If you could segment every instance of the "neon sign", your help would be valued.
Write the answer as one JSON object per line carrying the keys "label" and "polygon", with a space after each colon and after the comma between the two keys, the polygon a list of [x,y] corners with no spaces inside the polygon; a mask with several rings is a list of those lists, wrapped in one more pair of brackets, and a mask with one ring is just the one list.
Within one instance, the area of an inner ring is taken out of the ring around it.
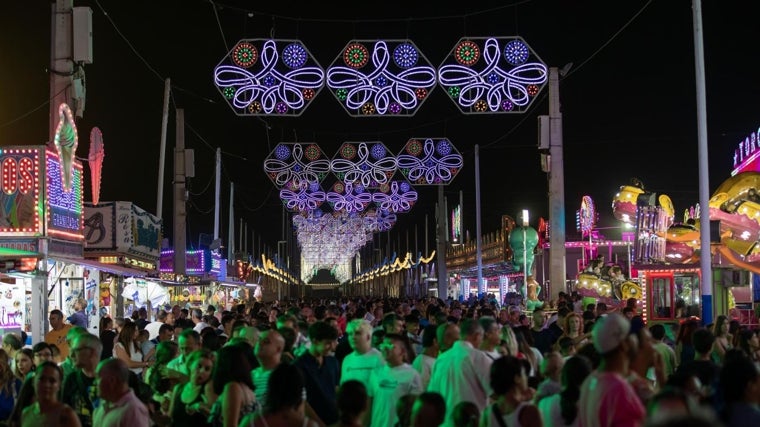
{"label": "neon sign", "polygon": [[758,149],[760,145],[760,127],[758,130],[753,132],[743,140],[739,142],[738,146],[734,153],[733,160],[734,169],[731,173],[732,176],[744,171],[760,171],[760,150]]}
{"label": "neon sign", "polygon": [[16,235],[35,236],[42,233],[40,220],[42,209],[40,195],[39,169],[40,165],[39,149],[1,149],[0,154],[0,186],[2,190],[0,194],[0,235]]}
{"label": "neon sign", "polygon": [[83,198],[82,167],[81,163],[75,163],[71,175],[71,188],[67,191],[64,186],[63,177],[61,171],[61,164],[57,155],[51,151],[47,151],[47,179],[48,231],[50,235],[68,239],[83,240],[83,229],[84,219]]}
{"label": "neon sign", "polygon": [[462,233],[461,229],[462,225],[461,220],[461,206],[459,205],[452,210],[451,217],[451,236],[452,242],[457,243],[461,243],[462,237]]}

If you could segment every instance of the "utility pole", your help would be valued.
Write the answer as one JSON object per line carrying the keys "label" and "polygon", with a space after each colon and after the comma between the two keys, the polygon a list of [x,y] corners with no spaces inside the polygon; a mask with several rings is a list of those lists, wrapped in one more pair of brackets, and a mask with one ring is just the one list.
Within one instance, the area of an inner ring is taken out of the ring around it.
{"label": "utility pole", "polygon": [[445,262],[447,243],[447,234],[446,230],[447,226],[446,222],[447,218],[443,185],[438,185],[437,221],[437,247],[436,258],[438,278],[438,297],[444,300],[448,297],[448,285],[447,270]]}
{"label": "utility pole", "polygon": [[187,199],[186,194],[186,190],[187,162],[184,137],[184,109],[176,109],[176,143],[174,153],[174,215],[173,219],[174,229],[174,234],[173,239],[174,245],[174,273],[179,274],[186,274],[186,203]]}
{"label": "utility pole", "polygon": [[550,67],[549,72],[549,99],[550,143],[549,152],[550,156],[549,187],[550,231],[550,279],[551,299],[556,300],[560,291],[565,291],[566,277],[566,256],[565,243],[566,239],[565,228],[566,224],[565,213],[563,144],[562,114],[560,109],[559,86],[559,71],[557,67]]}
{"label": "utility pole", "polygon": [[[705,73],[701,4],[701,0],[693,0],[693,33],[695,49],[695,61],[698,137],[699,202],[701,206],[707,208],[709,201],[709,177],[706,108]],[[700,223],[700,233],[701,253],[700,257],[702,304],[702,324],[711,324],[713,319],[712,282],[712,262],[711,251],[709,209],[704,209],[701,214]]]}
{"label": "utility pole", "polygon": [[69,98],[69,91],[73,82],[74,65],[72,52],[73,0],[56,0],[51,6],[52,10],[51,31],[51,37],[50,88],[49,119],[49,137],[48,144],[52,144],[58,121],[58,109],[60,104],[66,102]]}
{"label": "utility pole", "polygon": [[163,108],[161,133],[160,142],[159,167],[157,189],[157,200],[156,215],[160,218],[162,218],[164,178],[166,142],[166,138],[168,123],[170,89],[170,79],[166,78],[165,82]]}
{"label": "utility pole", "polygon": [[221,167],[221,148],[217,148],[216,153],[215,183],[215,199],[214,222],[214,231],[213,229],[214,240],[219,239],[220,208],[220,189]]}

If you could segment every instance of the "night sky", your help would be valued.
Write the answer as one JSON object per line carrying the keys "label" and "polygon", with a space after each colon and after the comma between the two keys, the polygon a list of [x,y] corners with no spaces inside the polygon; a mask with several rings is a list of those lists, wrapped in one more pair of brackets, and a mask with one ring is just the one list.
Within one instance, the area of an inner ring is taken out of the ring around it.
{"label": "night sky", "polygon": [[[103,133],[106,150],[101,200],[128,200],[154,213],[164,78],[170,77],[173,85],[164,199],[165,236],[171,237],[171,148],[174,144],[174,109],[185,109],[187,147],[195,149],[196,177],[190,183],[188,242],[195,245],[199,233],[213,232],[213,149],[223,148],[222,234],[226,236],[229,181],[236,183],[235,218],[242,217],[267,246],[275,247],[282,228],[279,194],[263,171],[263,160],[279,142],[316,142],[331,158],[343,141],[381,141],[396,154],[410,137],[448,137],[464,156],[465,167],[445,191],[451,209],[463,190],[465,229],[475,238],[474,145],[480,145],[482,232],[496,231],[501,214],[516,216],[521,209],[530,209],[532,218],[548,217],[547,175],[541,171],[536,143],[537,115],[548,114],[548,85],[524,114],[462,115],[439,86],[414,117],[351,118],[329,92],[324,89],[300,117],[264,118],[236,116],[213,85],[213,70],[240,38],[301,39],[323,68],[328,67],[351,39],[412,39],[434,66],[438,66],[461,37],[521,36],[549,67],[574,63],[560,85],[564,121],[565,189],[569,239],[575,232],[574,215],[584,194],[597,201],[601,226],[616,226],[610,207],[615,192],[635,176],[651,191],[670,195],[678,213],[698,202],[697,127],[692,5],[690,1],[568,1],[464,2],[460,5],[397,8],[396,4],[434,4],[430,2],[379,3],[363,2],[341,10],[322,2],[259,2],[227,0],[215,3],[199,0],[145,0],[129,1],[74,1],[93,10],[94,63],[85,66],[87,97],[84,119],[79,120],[79,157],[87,157],[89,129],[97,125]],[[702,4],[705,47],[710,193],[730,175],[736,144],[759,126],[758,44],[760,29],[756,22],[760,6],[755,2],[707,1]],[[42,144],[47,141],[50,43],[50,2],[35,0],[5,4],[0,19],[0,146]],[[405,249],[407,237],[413,251],[416,231],[420,250],[424,250],[424,217],[429,216],[429,249],[434,249],[435,187],[420,187],[419,203],[391,229],[390,240]],[[88,173],[85,200],[90,200]]]}

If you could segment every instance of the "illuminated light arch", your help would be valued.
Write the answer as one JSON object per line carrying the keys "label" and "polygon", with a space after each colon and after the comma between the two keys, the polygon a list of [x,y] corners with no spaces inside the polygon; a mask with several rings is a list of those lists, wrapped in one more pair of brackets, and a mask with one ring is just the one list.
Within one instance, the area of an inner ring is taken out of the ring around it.
{"label": "illuminated light arch", "polygon": [[463,164],[463,159],[461,155],[451,142],[445,138],[413,138],[408,140],[405,146],[396,157],[397,165],[400,172],[414,185],[445,185],[450,183],[462,168]]}
{"label": "illuminated light arch", "polygon": [[[411,40],[353,40],[348,43],[326,71],[326,84],[350,116],[356,117],[413,116],[428,97],[436,85],[436,70]],[[370,54],[369,44],[373,46]]]}
{"label": "illuminated light arch", "polygon": [[280,39],[249,39],[239,41],[214,69],[214,80],[217,88],[236,114],[242,116],[300,116],[324,85],[324,70],[313,57],[301,41]]}
{"label": "illuminated light arch", "polygon": [[372,142],[344,142],[331,161],[330,168],[334,175],[340,180],[346,183],[353,183],[362,185],[365,189],[374,189],[390,181],[397,169],[397,163],[396,158],[381,141]]}
{"label": "illuminated light arch", "polygon": [[525,111],[545,85],[548,77],[547,67],[521,37],[491,38],[461,38],[438,69],[438,81],[463,114],[519,113]]}
{"label": "illuminated light arch", "polygon": [[294,143],[280,142],[267,157],[264,162],[264,171],[276,187],[282,188],[288,185],[292,188],[299,188],[302,184],[321,183],[330,172],[331,168],[330,161],[316,143]]}
{"label": "illuminated light arch", "polygon": [[58,107],[59,121],[55,133],[54,140],[54,144],[58,154],[58,157],[61,163],[61,168],[62,187],[64,192],[68,192],[72,190],[73,172],[73,165],[78,143],[78,135],[76,126],[71,109],[67,104],[63,103]]}
{"label": "illuminated light arch", "polygon": [[381,186],[378,192],[374,193],[372,199],[380,210],[396,213],[404,213],[410,211],[414,204],[418,198],[418,194],[407,181],[392,181],[388,184]]}

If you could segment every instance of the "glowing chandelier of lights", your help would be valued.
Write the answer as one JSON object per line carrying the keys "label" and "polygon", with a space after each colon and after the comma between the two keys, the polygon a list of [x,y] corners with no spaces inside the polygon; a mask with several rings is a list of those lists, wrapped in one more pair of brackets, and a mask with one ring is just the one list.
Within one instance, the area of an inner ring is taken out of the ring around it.
{"label": "glowing chandelier of lights", "polygon": [[461,38],[438,69],[438,81],[463,114],[521,113],[527,110],[531,103],[546,84],[548,75],[546,66],[521,37],[511,37],[495,38]]}
{"label": "glowing chandelier of lights", "polygon": [[326,84],[350,116],[363,117],[414,116],[436,86],[441,86],[463,114],[521,113],[526,111],[547,82],[547,67],[521,37],[460,38],[441,65],[434,67],[411,40],[351,40],[325,71],[301,41],[281,39],[241,39],[214,69],[214,79],[217,89],[236,114],[242,116],[300,116]]}
{"label": "glowing chandelier of lights", "polygon": [[301,41],[281,39],[248,39],[239,41],[217,66],[214,71],[215,85],[235,113],[240,116],[272,115],[279,116],[300,116],[323,87],[325,80],[324,71]]}
{"label": "glowing chandelier of lights", "polygon": [[353,40],[348,43],[326,71],[326,84],[350,116],[359,117],[376,116],[413,116],[428,97],[436,84],[436,70],[413,42],[406,40]]}
{"label": "glowing chandelier of lights", "polygon": [[398,167],[404,177],[416,185],[447,185],[454,179],[463,166],[463,158],[454,145],[447,138],[413,138],[408,140],[405,146],[396,158]]}

